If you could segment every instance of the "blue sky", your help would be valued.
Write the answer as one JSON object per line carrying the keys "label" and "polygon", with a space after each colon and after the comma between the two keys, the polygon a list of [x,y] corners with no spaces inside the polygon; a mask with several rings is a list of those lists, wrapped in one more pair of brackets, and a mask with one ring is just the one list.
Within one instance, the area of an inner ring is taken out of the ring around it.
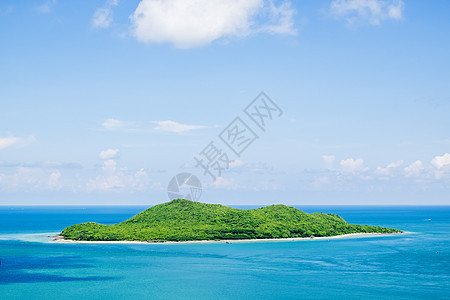
{"label": "blue sky", "polygon": [[[0,205],[124,205],[135,204],[150,205],[167,201],[167,183],[179,172],[193,172],[204,185],[201,201],[228,204],[374,204],[385,205],[408,204],[450,204],[450,90],[450,26],[448,1],[340,0],[313,1],[219,0],[54,1],[1,1],[0,10]],[[251,126],[259,137],[239,158],[221,143],[221,149],[229,153],[230,165],[215,181],[196,166],[194,158],[212,141],[220,141],[218,136],[237,115]],[[262,90],[284,111],[281,117],[274,116],[263,133],[242,111]]]}

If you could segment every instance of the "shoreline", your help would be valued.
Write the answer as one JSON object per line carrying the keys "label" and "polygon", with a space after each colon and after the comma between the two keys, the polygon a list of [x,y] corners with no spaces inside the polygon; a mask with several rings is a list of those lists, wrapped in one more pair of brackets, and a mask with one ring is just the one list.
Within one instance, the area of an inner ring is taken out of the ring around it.
{"label": "shoreline", "polygon": [[333,239],[354,238],[359,238],[375,236],[389,236],[401,234],[406,234],[411,232],[401,232],[397,233],[355,233],[325,237],[312,237],[290,238],[282,238],[260,239],[215,240],[206,240],[184,241],[82,241],[68,240],[63,238],[65,237],[59,235],[55,236],[48,236],[53,239],[48,243],[84,244],[153,244],[153,245],[158,244],[162,245],[163,244],[216,244],[220,243],[224,244],[241,243],[264,242],[278,242],[301,241],[329,240]]}

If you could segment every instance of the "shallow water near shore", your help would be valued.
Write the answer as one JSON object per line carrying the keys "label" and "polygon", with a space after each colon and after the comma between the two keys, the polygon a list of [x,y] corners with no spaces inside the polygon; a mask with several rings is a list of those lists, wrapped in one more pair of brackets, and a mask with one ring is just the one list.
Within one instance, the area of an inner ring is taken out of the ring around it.
{"label": "shallow water near shore", "polygon": [[91,221],[107,224],[120,222],[145,209],[144,207],[39,207],[0,207],[0,299],[55,299],[118,299],[122,298],[171,299],[299,299],[336,298],[357,299],[421,298],[446,299],[450,294],[450,207],[376,207],[296,206],[307,212],[322,212],[339,214],[350,223],[376,225],[395,228],[413,233],[399,235],[305,241],[192,244],[62,244],[45,242],[49,235],[58,233],[67,226],[82,222]]}

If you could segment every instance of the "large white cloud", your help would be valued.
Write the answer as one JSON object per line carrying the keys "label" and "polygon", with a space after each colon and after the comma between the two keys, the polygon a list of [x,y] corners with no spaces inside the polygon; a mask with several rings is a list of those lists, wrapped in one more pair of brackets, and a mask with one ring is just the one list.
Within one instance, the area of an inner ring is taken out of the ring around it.
{"label": "large white cloud", "polygon": [[274,34],[290,34],[295,33],[292,16],[294,12],[288,1],[276,7],[271,0],[142,0],[135,11],[130,17],[132,24],[132,31],[135,37],[142,42],[163,43],[170,43],[180,48],[189,48],[205,45],[224,36],[233,36],[242,37],[254,32],[268,32]]}
{"label": "large white cloud", "polygon": [[382,21],[387,19],[398,20],[403,18],[404,3],[400,0],[335,0],[331,2],[330,12],[337,17],[346,19],[348,25],[353,25],[358,22],[367,22],[372,25],[379,25]]}

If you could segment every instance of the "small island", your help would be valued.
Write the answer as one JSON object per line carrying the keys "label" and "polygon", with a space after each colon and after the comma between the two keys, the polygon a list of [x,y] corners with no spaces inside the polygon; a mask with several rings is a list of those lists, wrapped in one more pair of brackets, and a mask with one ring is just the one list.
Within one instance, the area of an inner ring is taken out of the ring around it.
{"label": "small island", "polygon": [[209,204],[180,199],[154,206],[121,223],[110,225],[104,225],[91,222],[74,225],[64,229],[61,235],[64,240],[79,241],[127,241],[160,242],[202,241],[233,240],[278,239],[314,237],[330,237],[342,235],[362,233],[401,233],[400,230],[374,226],[349,224],[342,218],[336,214],[313,213],[309,214],[295,208],[283,205],[273,205],[255,209],[238,209],[216,204]]}

